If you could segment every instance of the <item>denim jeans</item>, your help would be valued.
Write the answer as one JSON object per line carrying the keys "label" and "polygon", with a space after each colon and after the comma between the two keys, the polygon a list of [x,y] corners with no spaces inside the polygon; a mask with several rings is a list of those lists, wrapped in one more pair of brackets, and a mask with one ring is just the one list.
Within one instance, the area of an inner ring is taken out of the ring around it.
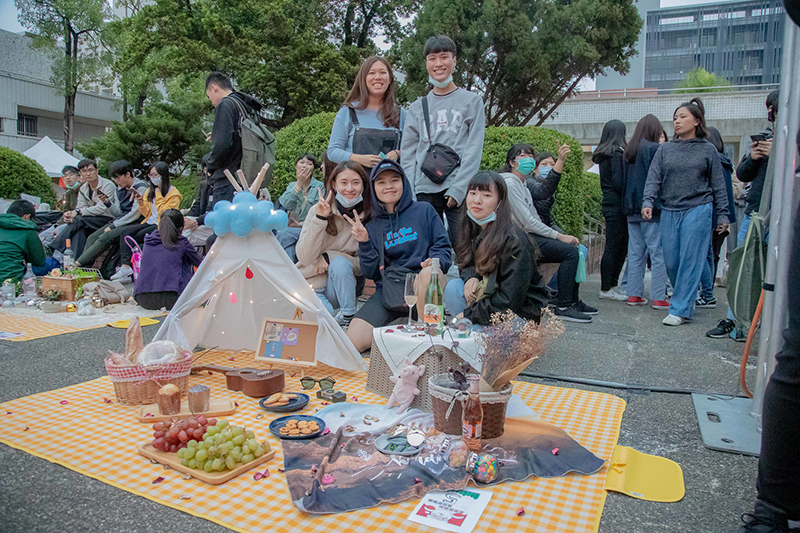
{"label": "denim jeans", "polygon": [[662,301],[666,299],[667,275],[661,243],[661,232],[659,220],[649,222],[628,222],[628,229],[629,239],[628,243],[627,292],[628,297],[643,297],[644,289],[644,280],[648,253],[651,260],[651,270],[652,274],[649,293],[651,301]]}
{"label": "denim jeans", "polygon": [[277,231],[276,233],[276,237],[282,247],[290,257],[292,261],[296,263],[297,259],[295,251],[297,240],[298,242],[302,228],[287,227],[286,229]]}
{"label": "denim jeans", "polygon": [[336,307],[341,309],[343,315],[348,316],[355,315],[357,309],[356,296],[356,279],[352,265],[349,260],[343,257],[334,257],[331,262],[328,269],[328,278],[326,286],[315,289],[316,294],[320,299],[322,303],[333,316]]}
{"label": "denim jeans", "polygon": [[446,309],[453,318],[464,311],[468,306],[464,293],[465,289],[465,282],[459,278],[448,281],[444,291],[444,301]]}
{"label": "denim jeans", "polygon": [[663,210],[661,214],[661,235],[663,255],[667,273],[673,287],[673,293],[670,303],[669,314],[689,319],[693,318],[695,302],[702,272],[707,259],[711,235],[710,232],[713,204],[709,203],[688,209],[676,211]]}

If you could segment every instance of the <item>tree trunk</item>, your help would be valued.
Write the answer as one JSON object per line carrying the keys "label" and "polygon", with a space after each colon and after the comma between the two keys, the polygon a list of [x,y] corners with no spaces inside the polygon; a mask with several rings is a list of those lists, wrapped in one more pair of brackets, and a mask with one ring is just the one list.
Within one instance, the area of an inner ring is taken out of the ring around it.
{"label": "tree trunk", "polygon": [[71,155],[73,154],[74,146],[74,122],[75,108],[76,92],[72,92],[74,93],[65,95],[64,120],[64,150]]}
{"label": "tree trunk", "polygon": [[376,5],[373,5],[368,12],[366,10],[362,10],[362,14],[364,15],[364,18],[359,36],[357,42],[357,48],[362,49],[366,47],[366,44],[369,38],[369,34],[371,25],[376,13]]}
{"label": "tree trunk", "polygon": [[352,27],[353,22],[355,15],[355,5],[354,0],[348,3],[346,11],[344,23],[344,46],[350,46],[353,44]]}
{"label": "tree trunk", "polygon": [[65,100],[63,122],[64,146],[64,150],[72,156],[73,150],[73,140],[72,135],[74,122],[75,100],[75,95],[70,93],[70,88],[74,81],[71,76],[74,67],[72,59],[74,34],[71,27],[69,19],[63,18],[64,30],[65,59],[66,61],[64,81],[64,93]]}
{"label": "tree trunk", "polygon": [[537,122],[536,126],[541,126],[546,120],[555,110],[574,90],[580,82],[583,77],[582,75],[579,75],[573,83],[564,93],[551,107],[543,117]]}
{"label": "tree trunk", "polygon": [[135,114],[138,115],[142,115],[143,113],[143,108],[145,101],[147,97],[143,90],[138,96],[135,110]]}

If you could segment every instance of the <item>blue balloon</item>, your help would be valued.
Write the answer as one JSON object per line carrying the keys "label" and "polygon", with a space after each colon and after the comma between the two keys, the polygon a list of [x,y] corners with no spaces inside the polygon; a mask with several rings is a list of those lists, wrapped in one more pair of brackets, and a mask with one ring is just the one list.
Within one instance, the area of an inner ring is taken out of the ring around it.
{"label": "blue balloon", "polygon": [[282,210],[278,210],[274,212],[271,218],[272,227],[271,227],[270,231],[273,229],[278,231],[286,229],[288,225],[288,214]]}
{"label": "blue balloon", "polygon": [[284,211],[274,209],[274,203],[267,201],[258,201],[252,193],[242,192],[235,195],[233,202],[221,201],[214,205],[214,210],[206,215],[205,222],[207,226],[211,227],[218,236],[231,232],[238,237],[245,237],[255,229],[265,233],[285,229],[288,225],[288,214]]}
{"label": "blue balloon", "polygon": [[256,196],[251,193],[247,191],[242,191],[244,192],[237,193],[234,197],[233,203],[238,205],[239,204],[243,204],[247,205],[254,204],[258,203]]}
{"label": "blue balloon", "polygon": [[253,223],[255,211],[254,206],[241,203],[231,208],[233,212],[231,224],[231,231],[238,237],[246,237],[254,228],[254,223]]}

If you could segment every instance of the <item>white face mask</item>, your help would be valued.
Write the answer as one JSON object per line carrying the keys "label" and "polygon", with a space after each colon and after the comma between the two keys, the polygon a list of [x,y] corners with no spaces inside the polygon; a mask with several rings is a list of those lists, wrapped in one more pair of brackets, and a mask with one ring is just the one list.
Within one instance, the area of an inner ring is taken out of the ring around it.
{"label": "white face mask", "polygon": [[151,177],[150,180],[152,184],[156,187],[158,187],[161,185],[162,181],[161,177]]}
{"label": "white face mask", "polygon": [[442,89],[447,87],[453,80],[452,73],[448,78],[441,82],[437,81],[433,77],[429,76],[429,83],[435,87]]}
{"label": "white face mask", "polygon": [[344,208],[349,209],[357,205],[363,201],[363,196],[364,195],[360,194],[356,197],[352,199],[349,199],[342,195],[341,193],[337,192],[336,197],[337,202]]}

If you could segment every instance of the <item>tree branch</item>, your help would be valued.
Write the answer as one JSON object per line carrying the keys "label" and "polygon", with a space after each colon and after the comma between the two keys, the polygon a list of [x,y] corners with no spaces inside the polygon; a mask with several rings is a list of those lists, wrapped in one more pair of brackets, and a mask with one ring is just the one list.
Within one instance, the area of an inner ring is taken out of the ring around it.
{"label": "tree branch", "polygon": [[540,126],[555,110],[574,90],[580,82],[584,76],[580,74],[573,83],[555,103],[551,107],[547,113],[537,122],[536,126]]}

